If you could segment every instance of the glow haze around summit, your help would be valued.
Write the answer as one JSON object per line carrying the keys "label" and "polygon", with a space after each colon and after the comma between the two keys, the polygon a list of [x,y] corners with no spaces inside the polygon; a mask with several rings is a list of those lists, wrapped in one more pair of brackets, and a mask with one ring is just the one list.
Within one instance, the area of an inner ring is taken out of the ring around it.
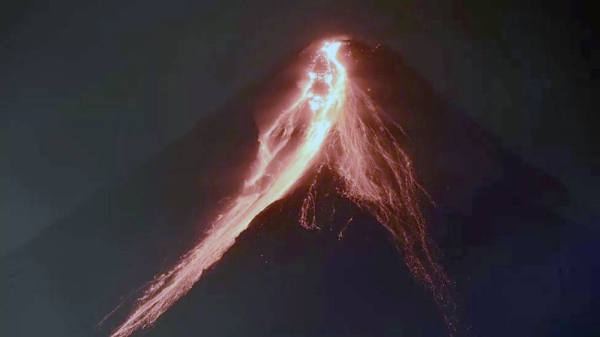
{"label": "glow haze around summit", "polygon": [[[214,221],[205,237],[190,251],[184,255],[172,269],[155,277],[137,301],[129,317],[111,333],[111,337],[126,337],[138,330],[149,328],[167,310],[199,281],[206,269],[217,263],[254,219],[270,205],[283,198],[294,189],[302,178],[313,171],[314,177],[301,209],[300,224],[307,228],[318,228],[314,215],[315,186],[318,182],[317,175],[325,165],[342,181],[342,188],[337,191],[360,207],[370,212],[388,231],[401,251],[411,272],[431,289],[438,304],[448,304],[448,280],[435,258],[434,250],[428,238],[423,218],[420,214],[417,195],[419,187],[413,174],[411,161],[396,140],[383,118],[383,113],[364,91],[351,83],[346,69],[339,59],[340,48],[345,42],[336,40],[322,43],[306,72],[308,79],[303,87],[299,98],[280,114],[260,134],[258,151],[240,192]],[[449,327],[453,328],[451,316],[444,315]],[[393,122],[391,127],[400,130]]]}

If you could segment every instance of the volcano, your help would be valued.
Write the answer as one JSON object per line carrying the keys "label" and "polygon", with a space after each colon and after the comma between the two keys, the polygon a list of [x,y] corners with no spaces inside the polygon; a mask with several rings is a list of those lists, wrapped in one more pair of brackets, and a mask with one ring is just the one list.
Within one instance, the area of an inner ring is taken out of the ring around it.
{"label": "volcano", "polygon": [[[398,52],[381,45],[370,46],[356,41],[347,41],[350,54],[345,64],[351,77],[386,114],[386,122],[400,126],[393,135],[411,159],[416,179],[422,187],[420,208],[432,240],[438,243],[440,264],[446,268],[456,309],[458,335],[560,335],[561,331],[590,332],[593,305],[580,291],[589,285],[574,276],[585,272],[580,256],[586,246],[578,244],[593,235],[584,226],[568,223],[557,214],[558,208],[569,203],[567,192],[555,179],[510,153],[492,135],[435,92],[428,82],[404,62]],[[306,54],[298,51],[284,60],[262,82],[251,86],[220,111],[198,125],[194,131],[139,168],[100,191],[76,211],[3,260],[10,286],[7,316],[10,336],[48,335],[53,336],[105,336],[129,314],[129,307],[142,291],[133,291],[173,265],[200,240],[211,220],[244,183],[244,177],[257,152],[260,127],[293,99]],[[448,336],[448,328],[444,320],[448,308],[437,304],[429,289],[414,277],[389,234],[370,213],[340,195],[335,175],[325,168],[300,182],[291,192],[258,215],[219,262],[146,333],[151,336]],[[299,226],[303,202],[315,178],[313,227]],[[125,304],[97,327],[104,316],[123,300]],[[25,295],[34,293],[34,301],[21,301]],[[574,308],[583,309],[574,319]]]}

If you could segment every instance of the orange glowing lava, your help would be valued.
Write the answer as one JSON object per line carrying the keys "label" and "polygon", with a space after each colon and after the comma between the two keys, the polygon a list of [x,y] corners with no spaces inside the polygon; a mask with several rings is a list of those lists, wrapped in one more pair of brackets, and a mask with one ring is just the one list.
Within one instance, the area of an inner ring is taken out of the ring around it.
{"label": "orange glowing lava", "polygon": [[[183,257],[173,269],[156,277],[152,284],[138,301],[134,311],[125,322],[114,331],[111,336],[116,337],[128,336],[136,330],[150,325],[182,296],[187,293],[202,275],[203,271],[218,261],[222,256],[234,243],[237,236],[248,227],[251,221],[269,205],[285,196],[307,170],[311,167],[332,127],[339,118],[345,98],[345,91],[347,84],[346,70],[336,58],[341,42],[333,42],[324,44],[317,57],[323,59],[327,65],[325,72],[310,72],[310,79],[303,91],[301,97],[277,118],[268,130],[260,135],[258,152],[254,170],[246,181],[243,191],[234,201],[231,207],[215,221],[209,233],[204,240]],[[298,127],[299,114],[305,110],[306,103],[310,106],[312,115],[299,146],[290,154],[282,151],[290,141],[293,133]],[[317,82],[327,84],[328,91],[326,95],[321,96],[311,90]]]}
{"label": "orange glowing lava", "polygon": [[[448,280],[435,259],[418,206],[417,194],[419,187],[414,177],[411,162],[394,137],[376,104],[358,87],[351,85],[345,68],[336,57],[342,42],[326,42],[317,53],[313,65],[308,72],[308,80],[299,98],[272,123],[259,137],[259,148],[251,174],[247,177],[242,191],[227,210],[215,220],[206,238],[184,256],[173,269],[156,277],[138,301],[134,310],[124,323],[112,333],[112,337],[128,336],[138,329],[148,327],[182,296],[186,294],[200,278],[204,270],[215,264],[234,243],[239,234],[246,229],[255,217],[274,202],[282,198],[293,189],[299,180],[312,169],[326,166],[341,178],[343,185],[341,193],[362,208],[367,210],[388,230],[403,253],[410,270],[433,290],[439,304],[446,300]],[[314,227],[314,216],[309,222],[309,213],[314,210],[314,186],[311,187],[302,207],[300,222],[304,227]],[[300,123],[303,114],[310,114],[308,123]],[[292,136],[299,132],[302,136],[299,142],[292,141]],[[315,68],[316,61],[326,66]],[[316,90],[317,86],[326,90]]]}

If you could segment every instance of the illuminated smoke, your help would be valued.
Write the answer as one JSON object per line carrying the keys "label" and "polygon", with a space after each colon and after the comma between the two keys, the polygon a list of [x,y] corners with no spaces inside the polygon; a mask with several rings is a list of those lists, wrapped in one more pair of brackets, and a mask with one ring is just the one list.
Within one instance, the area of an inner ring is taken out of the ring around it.
{"label": "illuminated smoke", "polygon": [[[417,195],[418,185],[414,177],[410,161],[382,119],[382,113],[368,96],[349,81],[345,68],[338,59],[338,51],[343,42],[325,42],[317,53],[308,71],[308,80],[300,96],[287,110],[283,111],[259,137],[259,147],[256,159],[241,192],[226,211],[215,220],[205,238],[189,252],[168,272],[158,275],[137,302],[133,311],[124,323],[112,333],[111,337],[125,337],[137,330],[149,327],[162,314],[193,287],[205,270],[217,262],[258,214],[290,192],[304,175],[325,165],[338,175],[343,183],[342,194],[360,207],[370,212],[391,234],[398,247],[404,254],[407,265],[414,275],[431,288],[438,303],[445,304],[448,280],[435,259],[418,206]],[[314,180],[302,207],[300,222],[304,227],[314,227],[314,216],[309,220],[309,212],[314,211]]]}

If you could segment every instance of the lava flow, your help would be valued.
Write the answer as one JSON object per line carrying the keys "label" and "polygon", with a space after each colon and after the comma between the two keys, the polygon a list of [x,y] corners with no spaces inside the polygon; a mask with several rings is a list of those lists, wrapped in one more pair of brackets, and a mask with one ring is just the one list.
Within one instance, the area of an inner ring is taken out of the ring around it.
{"label": "lava flow", "polygon": [[[366,93],[349,81],[346,70],[337,58],[342,41],[325,43],[317,53],[308,71],[308,83],[303,87],[301,95],[288,109],[281,113],[259,137],[259,148],[252,171],[247,178],[241,192],[226,211],[215,220],[205,238],[189,252],[183,256],[173,269],[156,277],[145,291],[127,320],[112,333],[112,337],[128,336],[138,329],[148,327],[182,296],[186,294],[201,277],[204,271],[219,260],[257,215],[274,202],[281,199],[293,189],[301,178],[316,168],[326,166],[340,178],[343,186],[339,192],[360,207],[370,212],[392,235],[413,274],[432,290],[438,303],[446,305],[448,280],[436,261],[418,205],[417,197],[419,186],[414,177],[410,160],[393,136],[383,114]],[[307,221],[312,204],[315,179],[302,208],[301,225],[309,227],[315,225]],[[393,128],[400,128],[392,123]]]}

